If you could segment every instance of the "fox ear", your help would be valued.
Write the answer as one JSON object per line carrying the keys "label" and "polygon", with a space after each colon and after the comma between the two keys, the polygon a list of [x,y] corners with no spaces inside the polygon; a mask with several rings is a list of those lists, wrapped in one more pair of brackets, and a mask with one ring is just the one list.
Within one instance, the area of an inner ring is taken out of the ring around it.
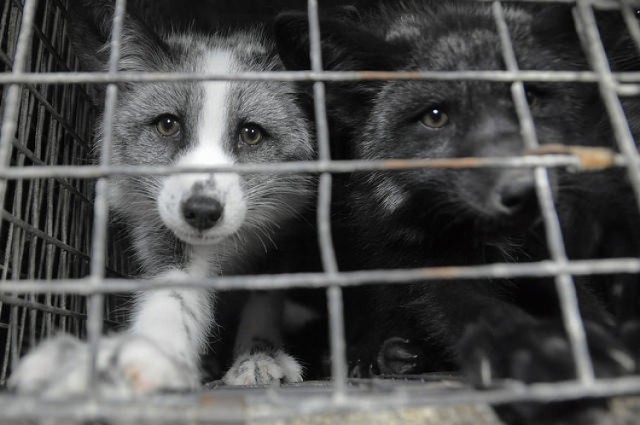
{"label": "fox ear", "polygon": [[[71,0],[69,9],[70,15],[69,35],[71,43],[83,69],[90,71],[107,71],[110,52],[109,45],[111,37],[115,4],[111,1],[99,0]],[[156,56],[161,56],[163,51],[167,50],[165,43],[161,40],[160,36],[147,27],[143,21],[130,13],[125,13],[123,17],[121,37],[120,60],[120,70],[135,70],[145,63],[147,68]]]}
{"label": "fox ear", "polygon": [[567,4],[555,4],[541,7],[539,11],[533,15],[534,21],[533,20],[532,31],[533,35],[543,40],[548,40],[549,43],[560,44],[565,44],[572,47],[579,47],[579,39],[576,30],[571,6]]}
{"label": "fox ear", "polygon": [[[324,69],[340,71],[355,70],[387,70],[399,66],[395,59],[399,48],[394,44],[390,43],[359,25],[357,11],[350,9],[345,9],[344,13],[336,14],[331,19],[321,19],[320,23],[321,35],[321,50]],[[286,68],[292,70],[311,70],[310,57],[310,46],[309,27],[307,14],[302,12],[286,12],[277,16],[275,22],[275,33],[278,52]]]}
{"label": "fox ear", "polygon": [[108,51],[105,47],[109,40],[110,28],[104,27],[108,19],[113,16],[113,5],[103,1],[79,0],[72,0],[69,9],[69,36],[72,48],[79,61],[82,70],[91,71],[103,71],[108,61],[109,55]]}
{"label": "fox ear", "polygon": [[[335,15],[331,19],[321,18],[320,22],[323,69],[331,71],[352,71],[363,70],[376,71],[401,69],[407,57],[408,46],[390,42],[363,26],[356,11],[344,9],[342,13]],[[356,83],[347,81],[332,82],[326,92],[329,118],[332,122],[332,155],[336,158],[351,158],[350,145],[341,141],[350,136],[351,131],[366,120],[376,94],[383,82],[373,80],[364,80]],[[286,68],[290,70],[311,70],[308,14],[300,12],[281,13],[275,20],[275,34],[278,53]],[[310,85],[302,83],[303,90],[310,95]]]}
{"label": "fox ear", "polygon": [[[71,47],[79,62],[79,66],[82,70],[102,72],[107,71],[110,54],[110,43],[114,12],[114,5],[112,1],[106,0],[71,0],[69,10],[69,35]],[[147,27],[142,21],[131,14],[125,13],[123,17],[122,30],[120,40],[120,56],[117,68],[122,71],[148,71],[153,69],[155,63],[158,68],[168,53],[168,48],[158,35]],[[104,102],[105,86],[101,84],[94,85],[95,101],[99,104]],[[124,83],[120,86],[126,88],[128,84]]]}

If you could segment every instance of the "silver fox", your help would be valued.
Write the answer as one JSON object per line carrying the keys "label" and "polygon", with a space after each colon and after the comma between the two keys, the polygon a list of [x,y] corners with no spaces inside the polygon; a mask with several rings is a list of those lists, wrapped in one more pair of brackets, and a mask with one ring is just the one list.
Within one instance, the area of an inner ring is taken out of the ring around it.
{"label": "silver fox", "polygon": [[[166,176],[120,176],[109,179],[109,208],[128,225],[143,276],[175,279],[177,288],[148,291],[137,295],[129,329],[101,339],[97,362],[100,392],[111,395],[131,395],[167,389],[194,389],[200,384],[199,358],[206,345],[207,335],[214,322],[214,296],[205,289],[179,288],[182,281],[247,271],[277,237],[313,197],[313,176],[286,174],[183,173]],[[171,83],[121,84],[113,121],[112,165],[226,166],[241,163],[262,163],[313,159],[315,151],[310,123],[297,100],[295,86],[282,82],[201,81]],[[191,33],[157,35],[127,14],[124,25],[119,70],[128,71],[233,73],[243,71],[279,70],[283,67],[269,39],[259,30],[205,36]],[[85,392],[87,379],[88,345],[67,335],[46,341],[23,359],[10,379],[9,385],[21,392],[55,397]],[[253,364],[250,353],[239,360],[224,380],[231,384],[252,384],[259,376],[291,382],[301,381],[301,366],[284,352],[278,351],[271,356],[262,353]],[[109,51],[105,45],[96,51],[86,45],[84,55],[104,70]],[[99,24],[108,40],[110,18]],[[98,149],[106,128],[97,128]]]}

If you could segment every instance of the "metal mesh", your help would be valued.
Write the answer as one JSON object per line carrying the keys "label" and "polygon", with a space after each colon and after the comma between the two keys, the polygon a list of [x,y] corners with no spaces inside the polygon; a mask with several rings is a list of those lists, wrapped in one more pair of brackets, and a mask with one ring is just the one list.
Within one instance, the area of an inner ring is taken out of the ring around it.
{"label": "metal mesh", "polygon": [[[317,215],[323,272],[315,273],[211,278],[179,285],[217,289],[268,289],[298,287],[328,288],[333,381],[329,384],[313,384],[267,389],[212,389],[213,393],[161,396],[131,401],[87,400],[52,402],[0,394],[0,412],[8,419],[25,419],[124,420],[138,423],[221,422],[287,423],[301,415],[406,408],[418,406],[455,406],[530,400],[548,401],[640,393],[640,378],[595,379],[582,325],[572,278],[583,274],[640,273],[640,258],[571,261],[567,258],[546,167],[626,167],[635,193],[640,194],[640,160],[618,96],[639,94],[640,73],[611,73],[594,18],[594,8],[620,9],[633,39],[640,47],[640,31],[627,2],[584,0],[576,3],[575,20],[593,71],[577,72],[519,71],[500,2],[492,2],[507,70],[503,71],[419,72],[326,72],[322,70],[317,0],[308,0],[311,41],[312,70],[307,72],[216,74],[117,73],[119,37],[125,2],[117,1],[109,70],[103,73],[79,73],[66,36],[66,2],[61,0],[7,0],[0,7],[0,86],[2,90],[2,127],[0,153],[0,197],[4,206],[0,234],[1,279],[0,284],[0,385],[5,381],[12,359],[57,328],[87,337],[95,354],[104,326],[119,323],[113,295],[140,290],[139,281],[125,278],[129,269],[124,246],[108,237],[105,191],[107,177],[118,174],[163,174],[198,171],[271,172],[314,172],[320,174]],[[347,382],[341,287],[366,284],[402,284],[415,281],[518,277],[554,277],[561,301],[564,323],[569,335],[578,374],[577,381],[527,385],[507,381],[502,387],[478,392],[455,381],[445,386],[403,381]],[[551,258],[543,262],[402,270],[339,272],[331,239],[331,173],[363,170],[432,167],[504,167],[516,165],[535,169],[537,194],[542,209]],[[110,129],[118,81],[224,80],[313,80],[319,158],[317,162],[221,167],[193,167],[178,169],[167,167],[109,167],[109,130],[106,134],[98,165],[93,165],[90,147],[96,107],[92,102],[91,83],[107,83],[104,126]],[[514,102],[529,154],[518,158],[470,158],[393,161],[333,161],[330,156],[324,81],[381,79],[482,80],[511,82]],[[597,82],[621,153],[599,149],[539,148],[523,85],[525,81]],[[172,286],[171,281],[153,280],[154,288]],[[474,418],[490,423],[481,408]]]}
{"label": "metal mesh", "polygon": [[[39,178],[9,181],[5,189],[0,236],[0,266],[2,281],[37,280],[42,282],[65,278],[85,277],[89,271],[94,181],[83,179],[59,178]],[[16,125],[14,131],[3,133],[3,143],[9,146],[5,159],[11,166],[22,167],[53,165],[85,165],[91,162],[91,143],[96,109],[89,86],[39,84],[35,83],[17,87],[17,103],[9,90],[3,90],[3,114],[7,113],[10,103],[16,105]],[[64,331],[81,337],[85,334],[86,304],[83,296],[3,292],[0,296],[0,366],[0,385],[6,380],[12,359],[55,331]],[[66,6],[60,1],[39,2],[33,11],[33,32],[22,66],[24,72],[70,72],[79,69],[67,38]],[[20,22],[23,18],[23,3],[11,0],[3,3],[0,36],[0,64],[5,72],[19,72],[14,67]],[[119,253],[110,256],[114,270],[126,271],[127,260],[121,248]],[[108,318],[110,324],[115,324],[112,313]],[[108,311],[118,310],[109,305]]]}

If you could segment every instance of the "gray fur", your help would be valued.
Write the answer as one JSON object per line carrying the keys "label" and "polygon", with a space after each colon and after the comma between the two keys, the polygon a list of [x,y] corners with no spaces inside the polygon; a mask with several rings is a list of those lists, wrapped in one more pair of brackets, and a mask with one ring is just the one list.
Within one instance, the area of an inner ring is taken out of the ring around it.
{"label": "gray fur", "polygon": [[[196,111],[202,109],[203,91],[198,82],[180,83],[132,84],[122,85],[114,119],[112,161],[113,165],[168,165],[197,138]],[[236,156],[238,162],[274,162],[292,160],[310,160],[314,157],[313,139],[309,131],[311,125],[296,103],[296,90],[291,84],[279,82],[238,82],[233,84],[229,106],[232,113],[227,123],[225,149]],[[124,42],[121,71],[148,70],[164,72],[191,72],[196,70],[206,51],[214,48],[231,49],[241,71],[277,70],[282,67],[270,44],[265,44],[260,31],[212,38],[195,35],[174,35],[167,38],[164,57],[158,57],[157,48],[149,55],[147,42],[131,39]],[[226,242],[234,252],[233,258],[227,258],[225,249],[218,251],[220,268],[232,272],[243,266],[236,263],[243,251],[263,250],[265,239],[270,239],[274,224],[297,214],[312,194],[312,179],[308,176],[288,175],[249,174],[241,178],[248,197],[248,214],[243,229]],[[180,265],[184,259],[175,255],[175,246],[181,244],[162,224],[155,205],[161,183],[159,177],[123,176],[113,180],[110,199],[113,211],[132,225],[137,254],[145,273],[152,274],[169,265]],[[236,149],[235,129],[242,121],[258,123],[271,135],[271,142],[262,146],[262,151],[256,154]],[[149,123],[154,117],[169,112],[186,118],[184,134],[178,145],[160,142]]]}
{"label": "gray fur", "polygon": [[[109,202],[112,212],[128,226],[142,275],[175,282],[175,288],[137,294],[130,329],[103,339],[98,356],[98,389],[106,394],[127,396],[167,389],[195,389],[199,384],[199,357],[206,345],[207,335],[214,321],[214,300],[208,290],[181,288],[181,282],[246,271],[256,259],[277,244],[278,237],[286,233],[286,224],[300,214],[313,196],[313,177],[308,175],[193,173],[170,176],[119,176],[109,179]],[[228,83],[179,82],[175,83],[120,83],[112,124],[112,144],[109,166],[174,165],[184,161],[205,165],[312,160],[315,152],[310,123],[297,99],[295,87],[291,83],[269,82],[234,82]],[[191,33],[160,35],[152,33],[142,24],[127,16],[123,30],[119,71],[190,72],[233,72],[283,69],[273,47],[261,30],[204,36]],[[18,391],[59,397],[86,392],[87,379],[85,366],[89,348],[79,341],[71,354],[59,362],[45,361],[51,354],[64,352],[69,345],[69,336],[50,340],[35,350],[19,365],[10,382]],[[225,214],[211,228],[203,229],[189,224],[184,210],[184,199],[200,192],[220,197]],[[98,40],[78,38],[75,45],[86,52],[80,57],[93,57],[84,64],[95,69],[97,58],[104,61],[96,67],[104,69],[108,53],[106,41],[110,26],[103,22],[97,24]],[[244,144],[239,137],[241,126],[254,123],[264,130],[262,142],[256,145]],[[181,131],[172,136],[162,136],[156,126],[158,117],[167,114],[178,117]],[[274,361],[299,376],[299,365],[284,353]],[[105,129],[100,118],[96,147],[99,154]],[[184,227],[190,231],[186,238],[181,232]],[[93,12],[103,18],[109,14]],[[219,65],[224,69],[210,69]]]}

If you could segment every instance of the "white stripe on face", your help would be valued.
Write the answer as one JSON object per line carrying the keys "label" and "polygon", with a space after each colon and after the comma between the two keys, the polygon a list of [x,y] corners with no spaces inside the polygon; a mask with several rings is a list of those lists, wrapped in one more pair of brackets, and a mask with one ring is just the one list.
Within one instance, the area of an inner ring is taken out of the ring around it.
{"label": "white stripe on face", "polygon": [[[243,222],[247,210],[239,174],[209,174],[201,173],[175,175],[166,178],[160,195],[158,204],[163,221],[178,237],[188,243],[210,243],[235,232]],[[230,82],[211,81],[202,83],[203,95],[201,110],[192,112],[198,115],[197,126],[192,146],[176,161],[176,165],[187,166],[198,165],[207,166],[235,164],[235,159],[226,147],[229,118],[229,99],[232,86]],[[181,204],[192,195],[196,187],[205,195],[215,198],[224,208],[222,217],[216,225],[210,229],[202,232],[197,232],[186,223],[181,214]],[[233,71],[233,58],[230,52],[222,50],[214,50],[203,62],[202,71],[226,73]]]}
{"label": "white stripe on face", "polygon": [[[182,165],[229,165],[235,162],[224,147],[228,123],[229,110],[228,101],[231,85],[229,81],[210,81],[202,83],[204,94],[201,111],[198,119],[197,138],[195,146],[178,162]],[[233,72],[233,58],[230,52],[222,50],[217,50],[211,52],[204,62],[202,71],[226,73]]]}

